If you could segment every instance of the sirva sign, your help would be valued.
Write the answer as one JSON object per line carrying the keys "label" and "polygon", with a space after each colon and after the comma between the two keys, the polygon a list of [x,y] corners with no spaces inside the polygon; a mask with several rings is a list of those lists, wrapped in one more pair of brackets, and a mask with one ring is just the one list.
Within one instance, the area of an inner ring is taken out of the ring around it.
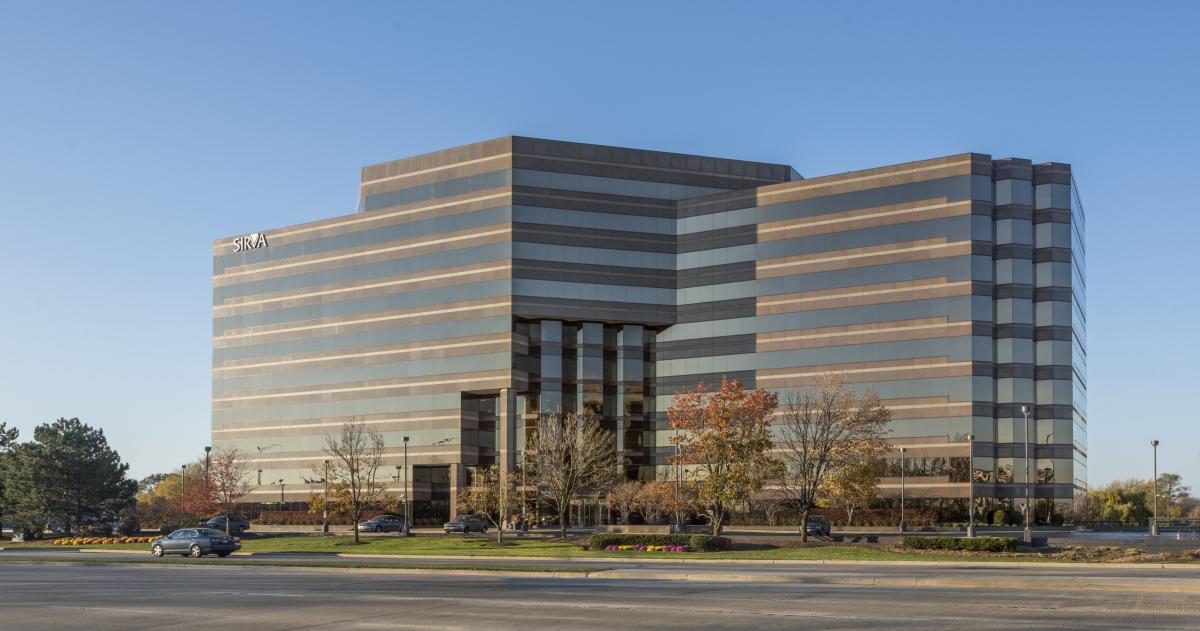
{"label": "sirva sign", "polygon": [[264,233],[253,233],[248,235],[234,239],[234,252],[240,252],[267,247],[268,243]]}

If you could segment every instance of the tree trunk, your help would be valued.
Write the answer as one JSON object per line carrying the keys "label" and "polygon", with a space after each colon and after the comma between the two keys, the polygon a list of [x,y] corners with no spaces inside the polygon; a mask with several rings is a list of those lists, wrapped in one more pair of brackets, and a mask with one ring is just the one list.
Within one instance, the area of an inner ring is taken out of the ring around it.
{"label": "tree trunk", "polygon": [[801,523],[799,529],[802,544],[808,542],[807,524],[810,510],[806,505],[801,512]]}
{"label": "tree trunk", "polygon": [[847,525],[848,527],[852,525],[852,516],[856,506],[852,505],[848,508]]}
{"label": "tree trunk", "polygon": [[358,524],[360,523],[362,511],[357,509],[356,508],[352,526],[354,537],[354,544],[357,545],[360,543],[360,537],[359,533]]}
{"label": "tree trunk", "polygon": [[713,521],[712,534],[718,536],[722,534],[723,530],[725,513],[723,504],[719,501],[715,501],[713,507]]}
{"label": "tree trunk", "polygon": [[563,503],[560,503],[559,508],[560,539],[565,540],[566,538],[566,515],[569,510],[569,503],[564,507]]}

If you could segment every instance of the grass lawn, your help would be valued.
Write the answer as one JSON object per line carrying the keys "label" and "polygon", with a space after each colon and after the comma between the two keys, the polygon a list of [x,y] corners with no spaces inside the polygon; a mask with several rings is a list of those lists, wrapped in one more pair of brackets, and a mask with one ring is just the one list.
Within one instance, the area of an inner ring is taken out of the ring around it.
{"label": "grass lawn", "polygon": [[909,553],[886,550],[868,546],[841,545],[797,548],[775,548],[718,552],[665,553],[655,552],[584,550],[577,544],[533,539],[506,538],[504,546],[497,548],[492,537],[363,537],[359,545],[355,545],[351,536],[319,537],[315,535],[244,540],[243,551],[259,553],[284,552],[466,556],[530,556],[578,558],[737,559],[846,560],[877,561],[919,560],[940,561],[991,561],[1051,560],[1038,557],[968,557],[952,554]]}
{"label": "grass lawn", "polygon": [[[329,554],[344,553],[390,555],[427,555],[473,557],[498,557],[531,556],[565,558],[607,558],[765,560],[827,561],[831,560],[869,561],[1039,562],[1073,561],[1030,554],[998,555],[973,555],[931,552],[908,552],[863,545],[832,545],[805,547],[784,547],[716,552],[667,553],[655,552],[584,550],[576,543],[506,537],[504,547],[497,547],[493,536],[461,536],[441,537],[419,536],[408,538],[388,536],[362,536],[360,544],[355,545],[352,536],[321,536],[301,535],[244,539],[242,551],[257,553],[296,553]],[[67,551],[77,548],[148,551],[149,544],[108,544],[77,546],[55,546],[46,542],[12,543],[2,542],[0,546],[13,550],[36,548],[49,548]]]}

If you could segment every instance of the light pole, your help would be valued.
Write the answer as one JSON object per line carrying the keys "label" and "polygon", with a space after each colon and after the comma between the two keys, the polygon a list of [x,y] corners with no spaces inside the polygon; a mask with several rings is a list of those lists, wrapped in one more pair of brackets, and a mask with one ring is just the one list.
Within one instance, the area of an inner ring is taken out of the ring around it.
{"label": "light pole", "polygon": [[283,510],[285,502],[285,484],[283,479],[279,479],[279,483],[281,491],[280,499],[281,506],[281,510]]}
{"label": "light pole", "polygon": [[322,532],[325,534],[329,534],[329,524],[328,520],[329,512],[328,506],[329,498],[329,459],[324,459],[324,491],[323,514]]}
{"label": "light pole", "polygon": [[1150,528],[1150,536],[1158,536],[1158,487],[1157,464],[1157,448],[1159,441],[1155,438],[1151,443],[1153,454],[1153,479],[1152,483],[1153,495],[1153,516]]}
{"label": "light pole", "polygon": [[410,536],[410,511],[408,487],[407,481],[408,463],[407,451],[409,440],[409,436],[403,436],[403,461],[404,477],[403,481],[404,503],[404,536]]}
{"label": "light pole", "polygon": [[905,507],[906,493],[905,484],[906,486],[906,447],[900,447],[901,463],[901,513],[899,525],[899,531],[903,533],[906,529]]}
{"label": "light pole", "polygon": [[1030,472],[1030,444],[1029,417],[1031,410],[1030,405],[1021,405],[1021,411],[1024,417],[1025,459],[1026,487],[1026,500],[1024,508],[1024,540],[1026,544],[1032,544],[1032,529],[1031,525],[1032,517],[1032,508],[1031,504],[1032,492],[1032,480]]}
{"label": "light pole", "polygon": [[185,464],[181,466],[182,476],[182,486],[183,490],[186,490],[186,484],[187,480],[186,475],[187,465]]}
{"label": "light pole", "polygon": [[210,469],[210,453],[213,447],[209,446],[205,446],[204,450],[205,452],[205,472],[206,478],[209,473]]}
{"label": "light pole", "polygon": [[[1053,451],[1050,460],[1050,466],[1051,470],[1049,478],[1049,482],[1051,485],[1051,496],[1048,500],[1047,521],[1047,525],[1052,525],[1053,512],[1055,504],[1054,501],[1055,498],[1056,468]],[[1053,440],[1055,434],[1052,432],[1047,435],[1047,445],[1050,445],[1052,450]]]}
{"label": "light pole", "polygon": [[681,501],[682,495],[682,472],[681,445],[679,435],[679,428],[676,426],[674,443],[675,451],[675,461],[673,466],[676,480],[676,495],[675,500],[676,508],[675,512],[676,532],[683,532],[683,512],[678,507]]}
{"label": "light pole", "polygon": [[975,509],[974,496],[973,461],[973,448],[974,434],[968,434],[969,453],[968,462],[969,505],[968,503],[969,522],[967,530],[967,537],[975,537],[975,524],[974,513]]}

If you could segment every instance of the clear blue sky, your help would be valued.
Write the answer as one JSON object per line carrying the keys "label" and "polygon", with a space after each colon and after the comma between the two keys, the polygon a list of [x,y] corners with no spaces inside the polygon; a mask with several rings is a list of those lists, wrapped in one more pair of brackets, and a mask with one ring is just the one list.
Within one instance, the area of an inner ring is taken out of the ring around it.
{"label": "clear blue sky", "polygon": [[1190,397],[1197,385],[1196,177],[1200,166],[1200,50],[1194,30],[1200,18],[1196,3],[1106,6],[1096,3],[696,3],[317,3],[0,2],[0,418],[30,434],[35,424],[67,415],[102,427],[138,476],[176,467],[198,454],[209,438],[211,243],[214,238],[353,212],[360,166],[510,133],[789,163],[810,176],[968,151],[1073,163],[1088,216],[1090,482],[1150,474],[1150,438],[1161,439],[1160,466],[1200,483],[1200,418]]}

